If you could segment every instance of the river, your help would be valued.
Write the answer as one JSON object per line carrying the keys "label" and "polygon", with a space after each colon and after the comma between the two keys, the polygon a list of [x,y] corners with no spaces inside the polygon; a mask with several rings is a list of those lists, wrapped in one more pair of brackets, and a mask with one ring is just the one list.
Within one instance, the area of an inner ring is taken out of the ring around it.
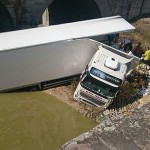
{"label": "river", "polygon": [[54,97],[42,92],[22,92],[18,93],[12,93],[0,94],[0,150],[10,150],[8,149],[15,150],[56,150],[60,148],[64,143],[73,138],[93,128],[97,123],[84,117],[66,104],[60,101]]}

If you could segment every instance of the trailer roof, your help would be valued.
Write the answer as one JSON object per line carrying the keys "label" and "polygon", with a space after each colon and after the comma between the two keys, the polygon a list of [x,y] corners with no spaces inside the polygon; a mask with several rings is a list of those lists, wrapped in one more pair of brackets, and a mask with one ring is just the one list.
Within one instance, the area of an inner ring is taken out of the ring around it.
{"label": "trailer roof", "polygon": [[19,48],[24,47],[26,47],[48,43],[57,42],[65,40],[68,40],[76,38],[80,38],[91,37],[100,35],[104,35],[114,33],[124,32],[127,31],[134,30],[135,28],[120,16],[116,16],[112,17],[109,17],[89,20],[76,22],[63,24],[46,27],[35,28],[23,30],[14,31],[2,33],[0,33],[0,51]]}

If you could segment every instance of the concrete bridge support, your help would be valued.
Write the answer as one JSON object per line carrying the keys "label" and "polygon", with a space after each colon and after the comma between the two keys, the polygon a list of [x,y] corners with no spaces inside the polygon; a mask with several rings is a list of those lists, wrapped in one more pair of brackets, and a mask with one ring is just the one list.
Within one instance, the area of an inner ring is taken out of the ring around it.
{"label": "concrete bridge support", "polygon": [[104,17],[118,15],[124,16],[123,17],[128,20],[131,20],[135,18],[141,17],[144,15],[150,16],[150,0],[95,0],[43,0],[0,0],[0,7],[2,8],[3,6],[3,11],[2,13],[2,9],[0,9],[0,26],[3,26],[2,23],[9,24],[11,26],[7,25],[7,29],[1,29],[1,31],[0,32],[12,30],[29,28],[36,27],[41,23],[41,20],[43,12],[48,8],[49,12],[50,22],[50,24],[57,24],[62,23],[82,20],[96,18],[100,17]]}

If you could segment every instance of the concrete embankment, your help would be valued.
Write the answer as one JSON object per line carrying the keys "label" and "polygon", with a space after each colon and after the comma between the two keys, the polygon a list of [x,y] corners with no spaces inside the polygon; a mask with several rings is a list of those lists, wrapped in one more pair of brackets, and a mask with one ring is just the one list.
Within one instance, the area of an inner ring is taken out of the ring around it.
{"label": "concrete embankment", "polygon": [[149,150],[150,146],[150,98],[150,94],[146,95],[143,99],[139,100],[139,104],[137,108],[128,111],[128,114],[124,115],[120,115],[113,117],[108,114],[104,115],[102,119],[104,120],[96,127],[92,130],[86,133],[85,133],[74,139],[65,144],[60,150],[112,150]]}

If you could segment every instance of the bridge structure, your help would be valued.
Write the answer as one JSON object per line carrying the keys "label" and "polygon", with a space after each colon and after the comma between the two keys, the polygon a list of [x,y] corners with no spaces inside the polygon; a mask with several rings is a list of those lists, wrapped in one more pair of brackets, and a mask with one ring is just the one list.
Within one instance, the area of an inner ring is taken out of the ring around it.
{"label": "bridge structure", "polygon": [[149,17],[150,15],[150,0],[95,0],[0,0],[0,32],[12,31],[13,30],[23,29],[37,27],[42,21],[42,16],[46,9],[48,13],[49,23],[49,25],[53,25],[58,24],[71,22],[84,20],[105,17],[117,15],[121,15],[124,18],[129,21],[136,18],[141,18],[144,16]]}

